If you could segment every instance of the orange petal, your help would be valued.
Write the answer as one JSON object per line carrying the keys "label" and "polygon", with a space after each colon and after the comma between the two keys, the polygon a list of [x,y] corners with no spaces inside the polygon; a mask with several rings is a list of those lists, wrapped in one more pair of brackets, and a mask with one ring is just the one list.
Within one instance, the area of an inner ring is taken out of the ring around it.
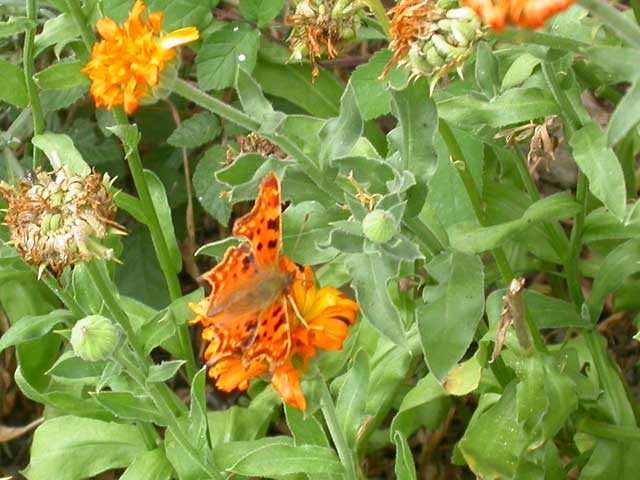
{"label": "orange petal", "polygon": [[160,33],[161,29],[161,24],[164,17],[164,16],[163,12],[153,12],[148,15],[148,20],[154,32],[159,33]]}
{"label": "orange petal", "polygon": [[109,18],[105,17],[98,20],[96,24],[96,29],[99,34],[103,39],[108,40],[112,39],[115,35],[118,32],[119,28],[116,22]]}
{"label": "orange petal", "polygon": [[290,361],[277,368],[274,373],[271,382],[272,386],[284,401],[295,408],[302,411],[306,410],[306,401],[303,394],[300,383],[299,371],[293,365]]}
{"label": "orange petal", "polygon": [[245,390],[248,388],[249,380],[264,373],[268,370],[266,365],[262,362],[252,362],[248,367],[248,369],[243,366],[241,359],[232,357],[222,359],[209,369],[209,376],[216,379],[216,387],[225,392],[230,392],[236,389]]}
{"label": "orange petal", "polygon": [[162,37],[160,45],[163,50],[167,50],[199,40],[199,31],[194,27],[186,27],[174,31]]}

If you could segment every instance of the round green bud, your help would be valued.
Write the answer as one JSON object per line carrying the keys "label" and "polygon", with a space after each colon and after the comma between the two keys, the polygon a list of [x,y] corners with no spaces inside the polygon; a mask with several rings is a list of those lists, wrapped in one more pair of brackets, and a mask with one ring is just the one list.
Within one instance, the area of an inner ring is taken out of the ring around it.
{"label": "round green bud", "polygon": [[381,210],[373,210],[363,219],[363,231],[365,236],[370,240],[376,243],[384,243],[390,240],[398,231],[397,224],[393,216],[388,212]]}
{"label": "round green bud", "polygon": [[113,353],[119,342],[120,336],[118,328],[112,321],[99,315],[92,315],[79,320],[72,329],[70,341],[75,354],[84,360],[93,362],[107,359],[111,353]]}

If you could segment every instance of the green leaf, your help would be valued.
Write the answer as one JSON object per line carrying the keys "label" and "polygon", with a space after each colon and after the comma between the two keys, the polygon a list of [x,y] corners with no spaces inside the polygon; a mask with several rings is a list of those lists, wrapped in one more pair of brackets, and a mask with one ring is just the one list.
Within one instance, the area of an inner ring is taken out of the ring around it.
{"label": "green leaf", "polygon": [[556,103],[542,90],[535,88],[514,88],[507,91],[489,102],[482,100],[475,96],[469,95],[452,96],[437,102],[440,116],[446,120],[463,128],[473,126],[486,125],[493,128],[499,128],[512,124],[524,122],[558,113]]}
{"label": "green leaf", "polygon": [[36,27],[37,23],[33,20],[26,17],[16,17],[10,16],[6,22],[0,22],[0,38],[10,37],[23,32],[28,31]]}
{"label": "green leaf", "polygon": [[198,85],[204,90],[217,90],[229,87],[234,84],[237,66],[241,65],[247,72],[252,72],[256,62],[258,48],[260,41],[259,32],[244,24],[228,24],[207,37],[200,49],[196,58],[196,62],[198,69]]}
{"label": "green leaf", "polygon": [[451,245],[456,250],[467,253],[480,253],[500,246],[511,237],[543,221],[552,221],[571,217],[581,208],[570,194],[560,193],[542,199],[529,206],[520,219],[486,227],[479,227],[474,223],[466,222],[453,225],[447,230]]}
{"label": "green leaf", "polygon": [[356,292],[356,297],[364,317],[370,323],[383,334],[398,345],[406,348],[407,344],[401,317],[398,310],[393,303],[389,294],[388,284],[397,274],[399,266],[397,262],[393,262],[377,255],[353,254],[347,257],[346,262],[347,270],[353,280],[353,286]]}
{"label": "green leaf", "polygon": [[73,61],[72,62],[58,63],[50,66],[34,75],[34,79],[39,87],[44,90],[48,89],[55,90],[61,89],[64,90],[76,87],[84,87],[88,89],[90,82],[88,77],[80,71],[84,65],[81,61]]}
{"label": "green leaf", "polygon": [[127,467],[140,455],[146,451],[146,446],[138,428],[132,424],[119,424],[92,419],[69,416],[62,416],[48,420],[35,431],[31,448],[31,461],[24,474],[28,480],[50,479],[53,471],[57,480],[73,480],[90,477],[110,469]]}
{"label": "green leaf", "polygon": [[463,356],[474,337],[475,331],[484,311],[484,275],[483,264],[479,257],[455,252],[451,254],[448,279],[440,297],[418,307],[417,312],[419,330],[426,362],[431,372],[440,380],[444,379],[449,372]]}
{"label": "green leaf", "polygon": [[159,383],[164,382],[175,376],[177,372],[186,361],[180,360],[174,360],[172,361],[164,361],[160,364],[156,365],[152,365],[149,369],[149,374],[147,378],[147,382],[152,383]]}
{"label": "green leaf", "polygon": [[156,308],[162,308],[167,305],[169,296],[165,280],[156,256],[150,253],[154,251],[150,235],[147,230],[134,223],[129,229],[129,235],[123,239],[123,250],[121,258],[122,264],[116,266],[115,275],[116,283],[120,293],[134,298]]}
{"label": "green leaf", "polygon": [[517,420],[516,409],[515,384],[511,383],[497,402],[489,407],[483,406],[483,398],[490,399],[489,395],[484,395],[463,437],[458,444],[460,450],[469,467],[477,476],[488,479],[513,478],[520,458],[526,445],[526,435]]}
{"label": "green leaf", "polygon": [[107,130],[113,133],[122,141],[125,151],[125,157],[128,158],[138,146],[141,139],[141,133],[136,125],[116,125],[114,126],[106,127]]}
{"label": "green leaf", "polygon": [[595,276],[591,292],[587,301],[589,309],[591,320],[594,324],[599,319],[607,295],[614,292],[623,285],[624,280],[629,276],[640,271],[640,239],[636,239],[629,240],[612,250],[606,257]]}
{"label": "green leaf", "polygon": [[640,110],[638,106],[640,103],[640,81],[636,81],[627,91],[625,95],[617,106],[610,119],[607,129],[607,140],[609,146],[614,146],[623,139],[632,128],[640,122]]}
{"label": "green leaf", "polygon": [[369,378],[369,357],[364,350],[360,350],[356,355],[351,366],[347,372],[345,380],[340,390],[336,403],[336,411],[339,423],[350,447],[355,448],[357,433],[364,421],[367,398]]}
{"label": "green leaf", "polygon": [[349,84],[342,95],[340,105],[340,113],[337,118],[328,120],[323,126],[319,133],[322,142],[319,159],[321,167],[328,167],[336,160],[349,154],[362,134],[363,130],[363,120],[358,107],[353,87]]}
{"label": "green leaf", "polygon": [[534,56],[528,53],[523,53],[518,55],[505,74],[502,81],[502,89],[506,90],[521,84],[529,78],[537,65],[541,62],[540,58]]}
{"label": "green leaf", "polygon": [[414,480],[417,478],[414,460],[412,452],[407,440],[400,432],[395,432],[393,439],[396,446],[396,455],[394,472],[397,479],[400,480]]}
{"label": "green leaf", "polygon": [[149,12],[159,11],[163,13],[164,17],[162,25],[162,30],[168,32],[181,28],[192,26],[197,28],[201,33],[211,23],[212,17],[212,9],[218,4],[218,0],[209,0],[205,2],[201,0],[150,0],[146,3]]}
{"label": "green leaf", "polygon": [[34,56],[38,57],[44,50],[53,45],[56,45],[56,56],[59,56],[58,48],[63,46],[76,39],[79,35],[78,29],[71,16],[66,13],[62,13],[46,21],[42,30],[35,38],[34,45]]}
{"label": "green leaf", "polygon": [[197,449],[201,451],[210,449],[209,441],[206,400],[205,395],[205,386],[207,378],[207,367],[205,366],[197,372],[192,381],[191,390],[191,399],[189,415],[189,432],[190,436],[194,441]]}
{"label": "green leaf", "polygon": [[302,202],[289,206],[283,214],[283,236],[284,250],[296,263],[314,265],[326,263],[335,257],[338,252],[332,248],[319,247],[328,243],[333,221],[346,220],[347,214],[338,207],[326,208],[316,202]]}
{"label": "green leaf", "polygon": [[261,28],[266,26],[269,22],[277,17],[284,7],[285,0],[240,0],[238,7],[241,15],[250,22],[255,22]]}
{"label": "green leaf", "polygon": [[398,128],[391,133],[399,136],[399,146],[402,169],[408,170],[415,176],[416,185],[410,188],[407,194],[408,200],[406,216],[411,217],[417,216],[423,208],[427,193],[427,183],[434,174],[437,167],[437,157],[433,145],[434,137],[438,122],[438,115],[434,101],[427,97],[428,88],[426,79],[422,79],[413,83],[404,90],[392,92],[392,110],[398,121]]}
{"label": "green leaf", "polygon": [[640,442],[623,442],[615,440],[605,440],[603,439],[598,441],[587,463],[582,470],[580,476],[580,480],[599,480],[605,478],[614,478],[617,480],[635,480],[637,477],[637,460],[640,453]]}
{"label": "green leaf", "polygon": [[254,119],[260,123],[260,131],[264,133],[274,133],[285,117],[284,113],[276,112],[269,101],[264,97],[260,85],[246,72],[244,68],[238,68],[236,80],[236,89],[244,111]]}
{"label": "green leaf", "polygon": [[120,478],[120,480],[170,480],[173,476],[173,469],[167,458],[163,447],[159,447],[145,452],[137,457],[133,462],[126,470]]}
{"label": "green leaf", "polygon": [[79,152],[74,145],[72,139],[68,136],[63,134],[46,133],[37,135],[32,138],[32,143],[43,151],[54,167],[58,165],[66,165],[75,173],[81,176],[86,176],[91,173],[91,169],[84,160]]}
{"label": "green leaf", "polygon": [[[230,442],[253,440],[258,437],[264,437],[266,433],[272,414],[272,408],[254,407],[253,404],[251,408],[243,408],[235,406],[223,411],[207,412],[208,427],[211,435],[211,442],[214,447],[218,445],[222,446],[226,445]],[[273,393],[277,400],[277,395]]]}
{"label": "green leaf", "polygon": [[307,416],[299,410],[285,403],[284,407],[287,424],[293,436],[296,445],[316,445],[325,447],[329,447],[330,445],[321,422],[313,415]]}
{"label": "green leaf", "polygon": [[569,143],[572,149],[573,156],[580,169],[589,179],[589,189],[618,219],[623,220],[625,215],[626,195],[624,176],[621,166],[614,152],[607,144],[607,138],[595,122],[590,122],[571,136]]}
{"label": "green leaf", "polygon": [[212,141],[220,135],[221,129],[218,117],[209,112],[199,112],[182,122],[180,126],[170,135],[167,141],[170,145],[177,147],[195,148]]}
{"label": "green leaf", "polygon": [[31,315],[23,316],[6,331],[0,338],[0,352],[9,347],[22,344],[42,337],[48,333],[61,323],[68,324],[74,319],[73,315],[67,310],[54,310],[46,315]]}
{"label": "green leaf", "polygon": [[315,474],[339,474],[343,472],[343,468],[333,449],[319,446],[309,445],[294,446],[292,440],[288,437],[271,437],[258,440],[242,442],[231,442],[214,447],[214,459],[217,465],[226,471],[240,475],[267,477],[289,475],[298,473]]}
{"label": "green leaf", "polygon": [[228,225],[231,209],[231,204],[226,198],[221,198],[220,194],[228,189],[222,183],[217,180],[215,173],[220,169],[222,164],[225,160],[225,148],[219,145],[215,145],[207,151],[204,155],[198,162],[193,175],[193,184],[196,197],[205,210],[219,223],[223,225]]}
{"label": "green leaf", "polygon": [[29,99],[26,87],[23,70],[17,66],[3,60],[0,60],[0,76],[3,80],[3,88],[0,89],[0,100],[4,101],[15,106],[26,108],[29,104]]}
{"label": "green leaf", "polygon": [[321,75],[312,82],[311,69],[309,65],[286,65],[270,63],[261,59],[257,63],[253,75],[262,87],[263,91],[267,94],[283,98],[315,116],[323,118],[328,118],[338,115],[341,96],[343,92],[343,88],[339,81],[332,75]]}
{"label": "green leaf", "polygon": [[402,432],[403,435],[409,435],[415,430],[414,413],[422,406],[447,398],[447,393],[443,388],[440,383],[432,373],[428,373],[426,376],[421,378],[416,385],[411,388],[404,396],[397,413],[392,422],[390,431],[393,436],[397,432]]}
{"label": "green leaf", "polygon": [[476,82],[481,90],[487,98],[492,99],[498,94],[500,88],[499,75],[499,67],[498,60],[485,40],[478,43],[476,54],[475,76]]}
{"label": "green leaf", "polygon": [[357,102],[364,120],[370,120],[386,114],[390,113],[392,97],[388,85],[402,85],[406,82],[407,75],[406,71],[394,67],[389,72],[385,80],[381,80],[378,78],[386,65],[392,57],[393,53],[387,49],[377,51],[366,64],[361,65],[356,68],[350,78],[350,82],[353,87]]}
{"label": "green leaf", "polygon": [[166,425],[166,421],[163,416],[159,413],[153,402],[147,396],[136,396],[129,392],[102,391],[102,392],[91,393],[94,399],[101,405],[117,417],[126,420],[139,421],[155,423],[159,425]]}
{"label": "green leaf", "polygon": [[153,171],[144,169],[144,174],[158,218],[166,244],[168,248],[171,263],[175,273],[179,273],[182,269],[182,258],[176,237],[170,208],[164,185],[160,179]]}

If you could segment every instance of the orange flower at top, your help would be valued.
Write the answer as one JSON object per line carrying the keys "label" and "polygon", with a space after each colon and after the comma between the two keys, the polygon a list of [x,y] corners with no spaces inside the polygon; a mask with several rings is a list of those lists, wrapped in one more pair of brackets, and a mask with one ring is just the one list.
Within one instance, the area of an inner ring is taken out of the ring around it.
{"label": "orange flower at top", "polygon": [[483,22],[495,30],[502,31],[508,21],[519,26],[529,28],[538,28],[542,27],[548,18],[566,9],[574,3],[575,0],[461,0],[463,4],[473,9],[481,18]]}
{"label": "orange flower at top", "polygon": [[105,107],[110,110],[114,106],[123,105],[127,114],[133,114],[138,107],[140,98],[148,93],[148,89],[158,85],[160,75],[166,64],[175,57],[175,48],[197,40],[200,35],[195,27],[183,28],[161,36],[161,23],[164,16],[162,12],[150,13],[146,21],[141,18],[145,10],[144,0],[136,0],[125,23],[121,26],[109,18],[102,18],[96,23],[96,28],[103,40],[94,44],[90,60],[81,71],[88,75],[92,83],[90,90],[97,107]]}
{"label": "orange flower at top", "polygon": [[263,181],[253,210],[235,223],[233,231],[234,236],[246,238],[250,243],[227,249],[222,261],[203,277],[213,286],[211,295],[189,306],[197,316],[191,323],[203,326],[202,339],[209,344],[204,353],[210,376],[221,391],[247,390],[250,379],[263,374],[270,374],[272,386],[287,403],[301,410],[306,409],[306,401],[301,389],[299,366],[315,355],[318,348],[329,350],[340,350],[359,309],[358,305],[335,288],[327,287],[319,289],[315,286],[312,270],[309,266],[302,269],[281,253],[281,212],[279,182],[272,172]]}

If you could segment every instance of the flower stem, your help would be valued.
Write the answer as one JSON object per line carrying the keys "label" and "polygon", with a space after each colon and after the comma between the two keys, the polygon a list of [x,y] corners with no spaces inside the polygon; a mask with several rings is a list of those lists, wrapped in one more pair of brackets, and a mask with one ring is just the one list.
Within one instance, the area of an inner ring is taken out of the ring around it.
{"label": "flower stem", "polygon": [[578,0],[579,4],[588,10],[597,17],[606,25],[621,39],[628,44],[636,48],[640,48],[640,27],[635,23],[625,16],[619,11],[609,4],[601,0]]}
{"label": "flower stem", "polygon": [[[37,87],[33,78],[34,72],[34,41],[36,32],[34,28],[29,28],[26,32],[24,42],[23,65],[26,88],[32,113],[34,135],[41,134],[44,130],[44,116]],[[26,0],[26,11],[27,15],[30,20],[36,21],[36,0]],[[41,151],[34,144],[33,149],[33,158],[32,162],[33,170],[41,166]]]}
{"label": "flower stem", "polygon": [[[144,212],[157,256],[168,287],[171,299],[176,300],[182,296],[180,284],[177,276],[179,272],[174,271],[171,261],[169,250],[162,231],[157,211],[153,203],[149,189],[144,176],[144,172],[138,148],[132,148],[127,158],[141,206]],[[183,324],[178,326],[178,336],[181,352],[181,357],[185,360],[188,378],[192,379],[196,372],[196,365],[187,325]],[[113,108],[114,117],[119,125],[129,125],[128,119],[122,108]]]}
{"label": "flower stem", "polygon": [[[578,267],[578,263],[586,211],[588,180],[582,171],[578,169],[578,178],[576,190],[576,201],[581,205],[581,209],[576,215],[570,237],[568,252],[565,265],[565,270],[570,297],[575,304],[579,306],[583,303],[584,298],[580,284],[580,277]],[[583,126],[578,113],[557,81],[558,73],[552,63],[544,62],[542,65],[543,75],[556,102],[560,108],[566,130],[569,135]]]}
{"label": "flower stem", "polygon": [[356,480],[357,477],[352,450],[349,447],[345,436],[339,424],[333,400],[324,380],[320,379],[319,383],[322,385],[321,390],[321,409],[331,436],[345,471],[343,478],[347,480]]}
{"label": "flower stem", "polygon": [[[446,121],[439,119],[439,132],[446,144],[450,154],[454,161],[463,163],[460,168],[456,168],[462,180],[479,223],[483,226],[485,225],[485,216],[482,203],[482,199],[471,174],[469,165],[462,152],[452,131]],[[491,251],[501,275],[505,286],[508,286],[514,276],[503,249],[500,247],[496,247]]]}

